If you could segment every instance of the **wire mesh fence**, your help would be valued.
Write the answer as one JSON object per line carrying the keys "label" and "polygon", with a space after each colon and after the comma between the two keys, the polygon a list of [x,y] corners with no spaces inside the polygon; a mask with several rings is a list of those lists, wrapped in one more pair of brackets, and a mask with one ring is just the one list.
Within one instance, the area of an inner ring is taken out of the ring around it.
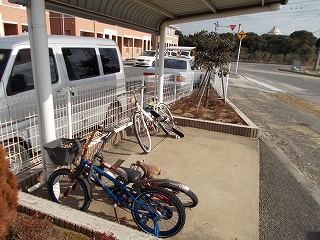
{"label": "wire mesh fence", "polygon": [[[143,84],[148,84],[148,88],[145,88],[143,94],[139,94],[141,106],[145,107],[157,97],[157,89],[154,76],[152,77],[138,77],[122,79],[117,83],[117,87],[111,86],[108,81],[65,88],[53,91],[53,98],[55,125],[56,138],[68,138],[81,137],[87,135],[101,124],[107,127],[117,128],[129,123],[134,110],[131,96],[127,94],[119,94],[139,87]],[[40,133],[37,115],[36,97],[34,90],[0,99],[0,141],[7,153],[7,157],[10,161],[10,168],[16,175],[29,169],[42,163],[40,147]],[[169,104],[182,97],[189,95],[193,89],[193,84],[191,78],[182,83],[172,76],[165,75],[163,89],[163,101]]]}

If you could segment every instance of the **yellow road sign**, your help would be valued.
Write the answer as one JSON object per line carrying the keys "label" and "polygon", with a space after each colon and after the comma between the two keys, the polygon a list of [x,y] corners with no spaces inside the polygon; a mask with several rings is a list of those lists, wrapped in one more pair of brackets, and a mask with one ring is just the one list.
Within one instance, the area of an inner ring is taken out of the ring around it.
{"label": "yellow road sign", "polygon": [[237,34],[238,38],[241,40],[243,40],[246,36],[246,34],[243,30]]}

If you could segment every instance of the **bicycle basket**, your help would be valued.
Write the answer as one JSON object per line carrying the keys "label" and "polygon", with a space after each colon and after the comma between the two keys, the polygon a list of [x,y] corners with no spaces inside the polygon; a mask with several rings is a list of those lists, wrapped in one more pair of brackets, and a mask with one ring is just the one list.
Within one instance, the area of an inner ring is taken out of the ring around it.
{"label": "bicycle basket", "polygon": [[66,165],[71,165],[73,162],[77,160],[79,151],[78,147],[75,140],[73,139],[61,138],[59,138],[55,140],[48,143],[44,144],[44,148],[47,152],[51,160],[54,164],[62,166],[63,165],[68,166]]}

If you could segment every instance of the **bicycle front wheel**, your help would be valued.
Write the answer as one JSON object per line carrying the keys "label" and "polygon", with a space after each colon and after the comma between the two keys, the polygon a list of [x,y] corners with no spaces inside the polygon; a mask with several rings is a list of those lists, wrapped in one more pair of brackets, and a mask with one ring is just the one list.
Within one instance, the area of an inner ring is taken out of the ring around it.
{"label": "bicycle front wheel", "polygon": [[181,231],[186,221],[185,208],[179,200],[174,194],[163,188],[155,187],[150,187],[143,189],[141,194],[137,197],[137,201],[134,201],[132,214],[133,218],[136,223],[143,231],[154,234],[155,236],[164,238],[172,236],[176,234]]}
{"label": "bicycle front wheel", "polygon": [[144,152],[148,154],[151,150],[151,140],[149,131],[147,126],[142,115],[139,113],[135,113],[133,118],[134,130],[135,134],[139,144]]}
{"label": "bicycle front wheel", "polygon": [[[85,183],[86,180],[82,179],[80,176],[76,178],[75,182],[71,185],[71,171],[68,169],[58,169],[53,172],[50,176],[48,180],[48,192],[51,200],[57,203],[76,209],[83,211],[86,211],[90,205],[91,199],[89,196],[89,191]],[[65,196],[67,191],[71,186],[71,191],[69,195]]]}
{"label": "bicycle front wheel", "polygon": [[171,112],[169,108],[166,104],[162,103],[159,103],[156,108],[157,113],[160,115],[161,119],[160,123],[159,121],[161,127],[166,134],[169,134],[174,133],[180,137],[184,137],[184,135],[178,128],[174,121],[174,119]]}

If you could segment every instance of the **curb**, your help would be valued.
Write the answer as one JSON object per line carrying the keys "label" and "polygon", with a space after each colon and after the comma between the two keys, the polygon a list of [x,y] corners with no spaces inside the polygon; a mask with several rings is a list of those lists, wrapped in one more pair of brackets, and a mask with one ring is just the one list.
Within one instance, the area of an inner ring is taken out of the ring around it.
{"label": "curb", "polygon": [[[284,71],[294,73],[306,75],[310,76],[319,77],[320,77],[320,74],[317,75],[303,72],[295,71],[287,69],[283,69],[279,68],[278,70],[280,71]],[[320,68],[319,71],[320,73]]]}
{"label": "curb", "polygon": [[37,197],[27,193],[19,192],[18,194],[19,200],[19,204],[18,211],[31,215],[35,214],[37,212],[49,217],[52,218],[54,224],[61,227],[77,232],[81,233],[89,237],[93,237],[95,232],[100,232],[113,233],[118,239],[125,240],[131,240],[142,239],[151,240],[158,239],[153,236],[149,234],[125,226],[120,224],[115,223],[105,219],[97,217],[91,214],[67,207],[48,200]]}

